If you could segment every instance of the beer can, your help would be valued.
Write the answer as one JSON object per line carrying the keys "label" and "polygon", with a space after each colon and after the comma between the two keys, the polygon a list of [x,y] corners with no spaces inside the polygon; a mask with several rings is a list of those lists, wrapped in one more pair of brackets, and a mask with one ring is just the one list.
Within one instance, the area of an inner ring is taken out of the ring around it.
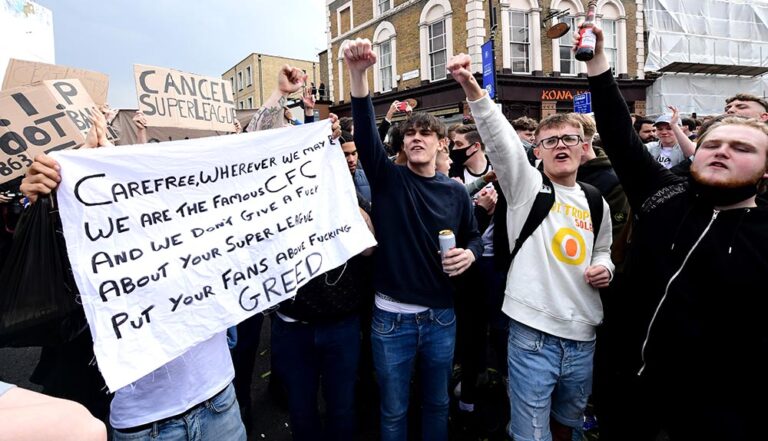
{"label": "beer can", "polygon": [[441,258],[445,258],[447,251],[451,249],[456,247],[456,242],[454,233],[449,229],[439,231],[439,242],[440,248]]}

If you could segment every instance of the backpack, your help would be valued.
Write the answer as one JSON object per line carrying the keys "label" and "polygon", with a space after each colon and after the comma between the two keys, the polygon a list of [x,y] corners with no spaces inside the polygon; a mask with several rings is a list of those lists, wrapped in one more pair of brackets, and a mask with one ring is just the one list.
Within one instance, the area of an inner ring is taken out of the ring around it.
{"label": "backpack", "polygon": [[[543,181],[541,190],[537,195],[533,205],[518,237],[515,241],[515,247],[509,255],[501,255],[501,260],[497,260],[497,267],[506,271],[524,243],[547,216],[555,201],[555,190],[549,178],[542,173]],[[593,232],[595,242],[599,233],[603,216],[603,200],[600,192],[596,187],[578,180],[577,182],[586,196],[593,224]],[[505,227],[503,230],[495,229],[495,236],[501,236],[498,232],[503,231],[503,237],[499,237],[499,241],[494,240],[494,249],[510,249]],[[506,203],[503,204],[503,214],[499,212],[499,205],[497,202],[497,212],[499,216],[494,219],[497,224],[506,226]]]}

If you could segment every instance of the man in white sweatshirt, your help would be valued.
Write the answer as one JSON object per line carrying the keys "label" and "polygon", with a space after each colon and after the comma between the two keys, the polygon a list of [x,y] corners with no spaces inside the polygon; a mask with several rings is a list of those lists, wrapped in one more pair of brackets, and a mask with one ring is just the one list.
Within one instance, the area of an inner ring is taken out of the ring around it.
{"label": "man in white sweatshirt", "polygon": [[460,54],[451,59],[447,68],[465,92],[479,131],[508,202],[507,229],[511,249],[516,243],[512,238],[518,238],[540,192],[555,194],[554,203],[545,218],[524,242],[509,268],[503,311],[511,318],[508,345],[509,392],[511,407],[510,435],[517,441],[570,439],[572,429],[581,426],[583,413],[591,388],[596,326],[602,322],[603,312],[598,289],[609,285],[614,267],[610,260],[611,230],[610,211],[604,199],[598,238],[594,237],[588,199],[576,179],[581,158],[588,149],[579,120],[567,114],[554,115],[544,119],[535,132],[535,155],[543,162],[543,174],[530,165],[520,139],[513,128],[471,74],[469,55]]}

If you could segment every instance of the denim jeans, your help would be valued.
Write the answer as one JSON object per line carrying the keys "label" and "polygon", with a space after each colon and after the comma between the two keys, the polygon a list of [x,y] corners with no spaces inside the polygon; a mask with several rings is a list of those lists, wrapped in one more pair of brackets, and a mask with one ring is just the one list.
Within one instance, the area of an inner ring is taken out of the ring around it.
{"label": "denim jeans", "polygon": [[[357,315],[327,324],[308,324],[297,322],[287,322],[275,315],[271,319],[272,323],[271,342],[273,367],[287,389],[291,427],[294,441],[313,440],[352,440],[357,438],[357,422],[354,404],[355,387],[360,351],[360,320]],[[321,425],[318,409],[318,391],[321,381],[326,410],[326,423],[324,431]]]}
{"label": "denim jeans", "polygon": [[544,333],[514,320],[510,320],[508,343],[509,393],[511,409],[511,419],[508,433],[517,441],[550,441],[552,437],[550,431],[550,414],[561,424],[570,427],[577,428],[582,426],[583,414],[592,386],[593,357],[595,348],[595,341],[576,341],[557,337]]}
{"label": "denim jeans", "polygon": [[456,333],[456,319],[453,309],[432,309],[416,314],[402,314],[387,312],[374,307],[371,337],[375,368],[381,395],[381,441],[403,441],[407,439],[407,414],[411,376],[414,365],[418,366],[419,382],[421,386],[422,418],[422,437],[424,441],[447,440],[449,401],[448,392]]}
{"label": "denim jeans", "polygon": [[219,394],[202,404],[191,409],[179,417],[152,424],[148,429],[133,433],[127,433],[113,428],[112,435],[112,441],[195,441],[246,440],[246,436],[239,410],[233,385],[231,383]]}

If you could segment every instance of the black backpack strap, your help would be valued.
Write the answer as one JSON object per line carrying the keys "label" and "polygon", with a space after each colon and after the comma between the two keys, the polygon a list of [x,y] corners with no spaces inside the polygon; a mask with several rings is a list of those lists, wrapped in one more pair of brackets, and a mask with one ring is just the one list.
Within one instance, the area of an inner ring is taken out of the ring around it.
{"label": "black backpack strap", "polygon": [[577,183],[580,185],[587,199],[593,226],[594,241],[596,242],[600,229],[603,216],[603,200],[601,192],[594,185],[579,181]]}
{"label": "black backpack strap", "polygon": [[542,173],[543,180],[541,189],[535,199],[534,203],[518,237],[515,241],[515,246],[510,255],[510,262],[513,260],[523,244],[546,218],[555,202],[555,194],[554,187],[549,179]]}

